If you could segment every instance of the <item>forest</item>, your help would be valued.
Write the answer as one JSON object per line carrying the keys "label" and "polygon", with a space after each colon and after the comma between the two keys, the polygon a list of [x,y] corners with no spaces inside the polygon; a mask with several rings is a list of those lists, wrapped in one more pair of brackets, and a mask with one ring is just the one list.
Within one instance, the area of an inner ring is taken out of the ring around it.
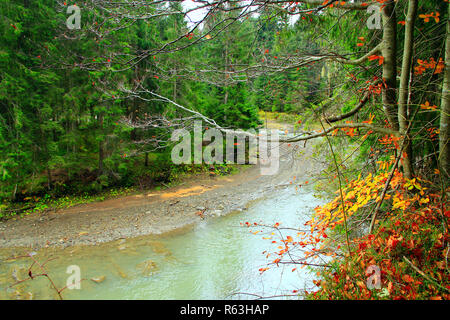
{"label": "forest", "polygon": [[[315,208],[302,227],[290,225],[286,222],[264,223],[249,216],[241,225],[256,237],[265,234],[261,242],[277,245],[272,251],[263,253],[268,263],[255,271],[261,275],[287,265],[293,273],[305,267],[316,275],[313,288],[291,290],[283,295],[313,299],[450,299],[450,271],[448,265],[450,211],[448,205],[450,165],[449,127],[450,119],[450,5],[448,0],[314,0],[292,1],[264,0],[126,1],[0,0],[0,224],[8,231],[11,224],[59,210],[77,210],[77,205],[155,190],[159,193],[195,176],[238,176],[250,166],[230,163],[174,164],[170,154],[174,144],[170,137],[176,129],[192,130],[195,120],[202,120],[204,128],[226,131],[268,128],[268,123],[288,133],[281,138],[279,147],[295,158],[302,158],[301,148],[313,147],[311,165],[319,170],[314,175],[301,177],[293,171],[286,183],[298,191],[314,183],[315,192],[325,193],[329,200]],[[196,218],[204,219],[209,207],[195,209]],[[74,230],[77,237],[86,231]],[[13,240],[0,246],[13,246]]]}

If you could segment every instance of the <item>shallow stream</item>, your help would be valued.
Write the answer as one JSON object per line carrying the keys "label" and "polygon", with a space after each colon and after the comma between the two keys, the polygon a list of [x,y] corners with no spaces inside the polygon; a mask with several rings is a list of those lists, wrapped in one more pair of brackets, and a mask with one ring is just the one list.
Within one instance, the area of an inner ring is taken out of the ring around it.
{"label": "shallow stream", "polygon": [[[69,276],[66,272],[70,265],[78,265],[82,280],[80,289],[66,290],[62,292],[64,299],[252,299],[256,297],[245,293],[267,296],[290,294],[295,290],[311,287],[311,275],[306,268],[292,271],[293,265],[273,266],[262,274],[257,270],[267,266],[274,258],[267,259],[263,251],[274,251],[278,245],[262,237],[277,237],[267,229],[242,227],[241,223],[256,222],[271,225],[279,221],[283,226],[299,228],[309,219],[316,206],[323,204],[325,200],[315,195],[311,187],[296,191],[293,186],[277,189],[273,196],[268,196],[249,205],[247,210],[231,213],[225,216],[203,220],[199,224],[162,236],[147,236],[130,239],[124,239],[94,246],[76,246],[63,249],[55,248],[48,248],[37,251],[34,257],[42,263],[49,258],[55,259],[46,263],[46,268],[58,288],[64,287]],[[6,259],[27,252],[22,249],[0,249],[0,299],[51,299],[57,297],[48,280],[42,277],[8,288],[15,280],[27,278],[27,270],[32,261],[28,258],[11,261]],[[95,277],[99,282],[95,282],[90,279]],[[255,235],[250,232],[262,231]],[[36,274],[39,269],[33,268]]]}

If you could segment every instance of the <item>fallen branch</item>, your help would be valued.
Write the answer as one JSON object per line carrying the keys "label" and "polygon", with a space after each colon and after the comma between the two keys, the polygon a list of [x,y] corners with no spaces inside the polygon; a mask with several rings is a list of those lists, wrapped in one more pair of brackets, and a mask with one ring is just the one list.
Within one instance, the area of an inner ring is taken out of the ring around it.
{"label": "fallen branch", "polygon": [[347,123],[345,124],[338,124],[328,128],[325,130],[315,134],[304,136],[303,137],[299,135],[292,138],[286,139],[280,139],[279,142],[293,142],[307,140],[319,137],[326,136],[331,132],[337,129],[344,128],[364,128],[375,132],[379,132],[384,134],[393,135],[397,137],[401,135],[398,131],[387,128],[377,127],[367,123]]}
{"label": "fallen branch", "polygon": [[433,283],[440,288],[445,291],[450,292],[450,290],[445,287],[444,287],[438,283],[435,279],[427,275],[417,267],[408,259],[404,256],[403,255],[403,260],[408,263],[411,267],[423,277],[427,280]]}
{"label": "fallen branch", "polygon": [[382,192],[380,200],[374,210],[372,214],[372,211],[369,215],[373,214],[372,215],[371,224],[370,223],[369,233],[372,233],[377,215],[382,203],[383,203],[385,196],[396,169],[397,167],[402,154],[402,151],[404,143],[402,141],[402,146],[401,146],[392,169],[388,178],[385,183],[385,185]]}

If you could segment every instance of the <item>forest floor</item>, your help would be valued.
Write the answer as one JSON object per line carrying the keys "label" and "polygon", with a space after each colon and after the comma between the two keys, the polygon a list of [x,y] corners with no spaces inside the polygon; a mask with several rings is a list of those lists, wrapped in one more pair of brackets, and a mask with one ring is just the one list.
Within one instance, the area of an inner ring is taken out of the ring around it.
{"label": "forest floor", "polygon": [[[259,199],[281,187],[288,185],[296,173],[296,181],[301,181],[319,173],[322,167],[317,160],[311,160],[315,145],[299,143],[290,145],[280,145],[280,160],[278,173],[273,175],[261,175],[259,165],[243,168],[239,173],[229,176],[214,176],[203,174],[189,177],[178,186],[158,191],[152,190],[133,195],[124,196],[99,202],[88,203],[67,208],[0,222],[0,247],[30,247],[35,249],[47,246],[69,246],[79,244],[91,245],[120,239],[152,234],[160,234],[191,226],[203,219],[207,219],[237,211],[244,211],[253,200]],[[280,125],[274,123],[274,127]]]}

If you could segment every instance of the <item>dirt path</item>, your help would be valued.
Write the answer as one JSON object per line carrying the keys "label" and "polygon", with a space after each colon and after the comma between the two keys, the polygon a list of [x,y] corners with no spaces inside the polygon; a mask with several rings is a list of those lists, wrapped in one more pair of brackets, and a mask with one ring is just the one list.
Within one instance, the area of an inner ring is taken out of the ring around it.
{"label": "dirt path", "polygon": [[[311,145],[296,144],[280,146],[280,168],[276,175],[261,175],[259,166],[252,166],[235,175],[220,177],[211,177],[207,175],[193,177],[182,185],[161,191],[155,191],[76,206],[71,208],[38,215],[32,215],[19,219],[0,222],[0,247],[31,247],[35,249],[42,247],[55,245],[68,246],[78,244],[91,244],[151,234],[160,234],[191,225],[203,219],[207,219],[239,210],[245,210],[249,202],[262,197],[269,192],[275,192],[278,187],[289,184],[294,175],[299,182],[303,177],[309,177],[319,170],[312,165],[310,158],[313,149]],[[301,155],[298,160],[293,160],[292,148],[296,148]],[[203,212],[203,216],[198,215],[199,210]]]}

